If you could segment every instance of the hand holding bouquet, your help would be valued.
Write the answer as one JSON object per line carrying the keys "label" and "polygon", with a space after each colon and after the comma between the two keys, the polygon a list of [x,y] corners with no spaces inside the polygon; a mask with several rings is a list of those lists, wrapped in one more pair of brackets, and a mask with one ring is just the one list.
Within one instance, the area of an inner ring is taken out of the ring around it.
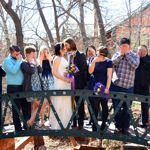
{"label": "hand holding bouquet", "polygon": [[75,83],[74,76],[79,70],[77,66],[73,63],[72,63],[66,68],[67,74],[67,78],[70,78],[72,81],[71,88],[74,89],[75,89]]}
{"label": "hand holding bouquet", "polygon": [[102,96],[106,96],[104,97],[108,96],[108,92],[105,92],[109,90],[102,84],[102,83],[99,82],[95,84],[94,89],[94,93],[97,95],[102,94]]}
{"label": "hand holding bouquet", "polygon": [[73,64],[69,64],[71,65],[66,68],[66,69],[69,76],[73,76],[74,75],[80,70],[78,68],[75,64],[71,63]]}

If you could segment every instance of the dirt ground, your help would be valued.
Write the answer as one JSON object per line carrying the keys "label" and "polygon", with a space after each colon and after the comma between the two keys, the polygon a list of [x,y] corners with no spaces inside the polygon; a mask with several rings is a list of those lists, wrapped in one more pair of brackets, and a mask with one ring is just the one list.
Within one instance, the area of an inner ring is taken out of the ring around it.
{"label": "dirt ground", "polygon": [[[71,144],[69,139],[65,139],[62,137],[52,137],[44,136],[44,139],[46,150],[72,150],[73,148]],[[121,150],[122,148],[123,142],[108,140],[104,139],[101,143],[101,141],[97,139],[88,143],[89,146],[98,147],[102,146],[102,147],[107,149],[105,150]],[[32,144],[31,142],[25,146],[24,150],[33,150],[34,148],[33,142]]]}

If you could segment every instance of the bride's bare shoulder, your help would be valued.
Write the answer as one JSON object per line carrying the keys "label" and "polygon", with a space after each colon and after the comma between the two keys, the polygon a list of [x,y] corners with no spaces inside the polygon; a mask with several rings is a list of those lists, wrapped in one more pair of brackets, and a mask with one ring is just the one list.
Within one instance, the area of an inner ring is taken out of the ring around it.
{"label": "bride's bare shoulder", "polygon": [[61,57],[57,56],[55,56],[53,63],[59,63],[61,61]]}
{"label": "bride's bare shoulder", "polygon": [[60,61],[61,59],[61,57],[57,56],[55,56],[54,61]]}

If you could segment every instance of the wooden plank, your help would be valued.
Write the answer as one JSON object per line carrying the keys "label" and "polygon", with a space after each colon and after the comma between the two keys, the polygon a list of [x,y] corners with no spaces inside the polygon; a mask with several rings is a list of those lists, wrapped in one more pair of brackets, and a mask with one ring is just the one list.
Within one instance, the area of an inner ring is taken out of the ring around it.
{"label": "wooden plank", "polygon": [[90,140],[90,138],[86,138],[76,137],[72,137],[71,136],[70,141],[73,147],[73,150],[104,150],[106,149],[99,146],[98,147],[87,145]]}
{"label": "wooden plank", "polygon": [[74,147],[78,146],[78,144],[74,137],[69,137],[69,139],[72,145],[72,147]]}
{"label": "wooden plank", "polygon": [[76,143],[83,144],[87,145],[89,143],[90,139],[91,138],[83,137],[74,137],[74,139],[78,142]]}
{"label": "wooden plank", "polygon": [[13,138],[9,138],[7,139],[1,139],[0,142],[0,150],[2,147],[2,150],[15,150],[15,139]]}
{"label": "wooden plank", "polygon": [[86,146],[82,145],[83,146],[78,146],[74,147],[74,149],[72,150],[105,150],[105,148],[95,147],[90,146]]}
{"label": "wooden plank", "polygon": [[40,147],[44,147],[44,143],[45,145],[43,136],[35,136],[33,137],[34,143],[34,149],[38,149]]}
{"label": "wooden plank", "polygon": [[18,141],[15,145],[15,150],[22,150],[29,142],[33,142],[33,137],[31,136],[29,137],[22,137],[20,141],[19,139],[19,143]]}
{"label": "wooden plank", "polygon": [[148,150],[145,146],[134,144],[126,144],[123,146],[123,150]]}

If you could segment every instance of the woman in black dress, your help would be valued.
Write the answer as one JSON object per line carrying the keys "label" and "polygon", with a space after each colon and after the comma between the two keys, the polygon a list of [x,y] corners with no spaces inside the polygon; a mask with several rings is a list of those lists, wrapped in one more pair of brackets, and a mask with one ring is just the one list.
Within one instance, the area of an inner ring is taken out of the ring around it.
{"label": "woman in black dress", "polygon": [[[95,84],[94,85],[99,82],[105,86],[104,94],[109,94],[109,89],[111,84],[112,76],[112,62],[111,60],[107,58],[108,52],[107,48],[105,47],[100,47],[99,50],[99,56],[95,57],[91,64],[90,63],[89,69],[89,73],[94,75],[94,80]],[[96,117],[96,118],[98,117],[98,113],[100,109],[100,105],[101,103],[102,111],[102,119],[101,130],[105,130],[103,129],[105,128],[108,115],[108,111],[107,98],[105,97],[97,97],[93,98],[92,99],[91,104]],[[97,131],[96,125],[93,122],[93,127],[92,125],[93,131]]]}

